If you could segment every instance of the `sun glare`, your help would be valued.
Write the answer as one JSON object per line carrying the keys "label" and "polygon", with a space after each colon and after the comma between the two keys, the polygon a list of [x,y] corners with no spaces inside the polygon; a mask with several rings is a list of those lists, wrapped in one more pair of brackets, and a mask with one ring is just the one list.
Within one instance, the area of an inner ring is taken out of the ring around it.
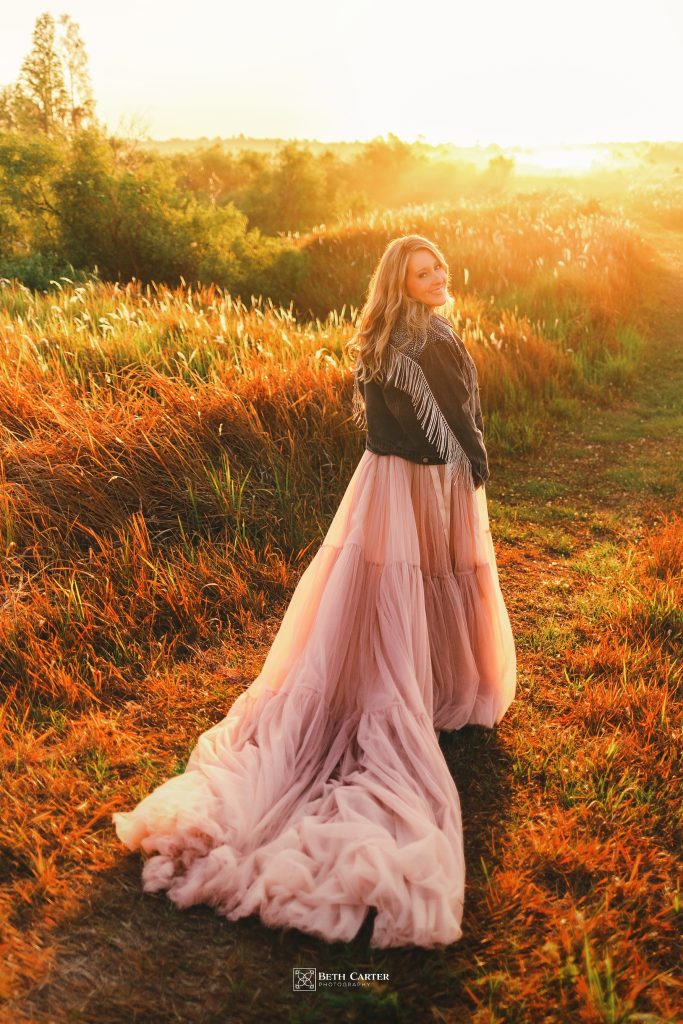
{"label": "sun glare", "polygon": [[604,147],[590,147],[586,146],[574,147],[544,147],[525,151],[518,160],[517,164],[547,170],[579,172],[587,172],[593,170],[609,161],[610,157],[608,149]]}

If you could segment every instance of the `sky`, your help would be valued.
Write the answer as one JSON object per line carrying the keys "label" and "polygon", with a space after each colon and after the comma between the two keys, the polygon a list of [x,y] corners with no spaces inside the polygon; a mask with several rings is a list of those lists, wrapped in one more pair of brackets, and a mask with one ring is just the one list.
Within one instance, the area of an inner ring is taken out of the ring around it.
{"label": "sky", "polygon": [[113,131],[158,139],[234,136],[363,141],[392,132],[407,141],[511,146],[564,145],[602,141],[683,141],[683,2],[677,0],[502,0],[331,0],[243,0],[239,3],[177,0],[63,0],[24,0],[13,5],[4,0],[0,36],[0,86],[16,81],[23,58],[30,51],[33,26],[40,13],[67,14],[79,25],[88,55],[97,115]]}

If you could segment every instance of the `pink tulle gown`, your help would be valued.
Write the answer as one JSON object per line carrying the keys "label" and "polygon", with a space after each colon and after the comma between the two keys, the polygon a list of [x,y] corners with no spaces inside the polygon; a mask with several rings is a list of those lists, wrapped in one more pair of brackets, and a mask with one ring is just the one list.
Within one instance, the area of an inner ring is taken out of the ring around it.
{"label": "pink tulle gown", "polygon": [[461,937],[465,868],[459,796],[439,746],[437,732],[474,723],[490,727],[499,722],[515,695],[516,651],[500,588],[483,487],[469,492],[454,480],[447,464],[427,465],[364,450],[322,544],[300,578],[258,678],[236,699],[226,717],[199,736],[183,774],[168,779],[129,811],[113,814],[117,835],[127,847],[144,852],[143,890],[164,891],[179,908],[206,903],[231,921],[256,912],[268,926],[295,927],[329,942],[353,939],[371,907],[377,908],[370,944],[375,947],[448,945]]}

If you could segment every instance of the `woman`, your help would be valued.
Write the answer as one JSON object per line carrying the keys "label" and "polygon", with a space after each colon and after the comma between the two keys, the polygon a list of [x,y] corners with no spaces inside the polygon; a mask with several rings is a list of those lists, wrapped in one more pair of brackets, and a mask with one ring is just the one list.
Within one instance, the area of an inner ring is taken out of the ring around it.
{"label": "woman", "polygon": [[257,912],[268,926],[296,927],[330,942],[354,938],[370,908],[376,909],[371,946],[441,946],[460,939],[465,871],[459,796],[438,744],[438,731],[476,723],[490,727],[500,720],[515,695],[515,649],[502,596],[488,524],[484,484],[489,475],[474,363],[450,325],[435,309],[447,303],[448,266],[435,245],[417,234],[390,242],[373,276],[355,340],[354,417],[367,427],[366,445],[323,542],[299,580],[260,673],[223,719],[200,736],[183,774],[168,779],[130,811],[112,815],[120,840],[147,855],[141,875],[145,892],[165,890],[179,908],[205,902],[232,920]]}

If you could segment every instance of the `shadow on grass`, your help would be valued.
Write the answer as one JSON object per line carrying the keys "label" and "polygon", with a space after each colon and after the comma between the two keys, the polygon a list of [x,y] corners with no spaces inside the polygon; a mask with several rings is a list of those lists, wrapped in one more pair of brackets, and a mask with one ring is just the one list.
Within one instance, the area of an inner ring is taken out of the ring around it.
{"label": "shadow on grass", "polygon": [[[26,994],[15,1018],[40,1022],[80,1024],[143,1024],[284,1021],[294,1024],[331,1020],[393,1022],[433,1020],[432,1007],[439,1007],[445,1021],[467,1022],[474,1006],[463,985],[471,981],[483,928],[491,929],[486,919],[486,879],[480,860],[494,864],[493,848],[504,831],[510,792],[509,758],[495,731],[469,726],[458,732],[441,734],[440,744],[461,796],[467,870],[463,938],[449,947],[432,950],[416,947],[383,950],[370,948],[374,907],[353,942],[328,944],[296,929],[270,929],[255,915],[232,923],[205,905],[178,910],[164,894],[145,894],[141,891],[139,854],[123,853],[116,867],[93,877],[75,912],[50,933],[55,955],[47,981]],[[389,973],[389,982],[373,982],[362,988],[319,989],[314,992],[293,992],[293,967],[314,967],[319,971],[350,975],[351,970]]]}

